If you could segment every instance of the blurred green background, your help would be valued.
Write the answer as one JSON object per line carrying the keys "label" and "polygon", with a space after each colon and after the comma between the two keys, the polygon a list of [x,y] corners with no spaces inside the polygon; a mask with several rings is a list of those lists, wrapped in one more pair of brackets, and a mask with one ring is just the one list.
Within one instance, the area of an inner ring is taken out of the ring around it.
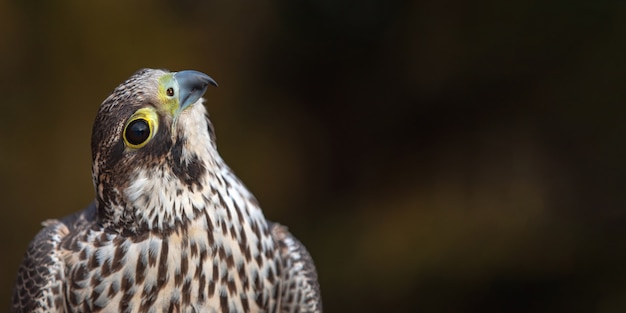
{"label": "blurred green background", "polygon": [[28,1],[0,0],[0,193],[2,197],[0,227],[0,308],[8,307],[14,276],[26,247],[44,219],[60,217],[85,207],[94,196],[90,176],[90,132],[97,107],[112,89],[140,68],[196,69],[211,75],[221,86],[206,93],[221,154],[259,199],[268,218],[285,224],[307,245],[317,264],[326,312],[626,312],[626,11],[624,1],[413,1],[399,0],[125,1]]}

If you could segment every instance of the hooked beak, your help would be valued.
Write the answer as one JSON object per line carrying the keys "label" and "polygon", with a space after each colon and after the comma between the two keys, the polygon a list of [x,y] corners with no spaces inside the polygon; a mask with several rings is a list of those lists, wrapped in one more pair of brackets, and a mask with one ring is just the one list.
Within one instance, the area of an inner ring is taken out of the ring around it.
{"label": "hooked beak", "polygon": [[181,111],[194,103],[200,99],[206,91],[209,84],[218,87],[217,83],[210,77],[204,73],[192,70],[184,70],[174,74],[173,78],[177,81],[179,88],[179,102]]}

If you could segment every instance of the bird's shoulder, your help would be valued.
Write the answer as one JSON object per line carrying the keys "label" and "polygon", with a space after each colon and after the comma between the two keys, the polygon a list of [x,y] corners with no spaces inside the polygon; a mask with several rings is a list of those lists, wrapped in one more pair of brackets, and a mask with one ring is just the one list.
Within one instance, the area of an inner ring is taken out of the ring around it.
{"label": "bird's shoulder", "polygon": [[286,226],[276,223],[269,223],[273,239],[278,243],[282,264],[283,287],[281,294],[281,307],[283,312],[322,312],[322,303],[320,290],[317,276],[317,272],[312,258],[304,245],[289,232]]}
{"label": "bird's shoulder", "polygon": [[43,227],[30,243],[19,269],[13,296],[12,312],[64,312],[63,284],[65,267],[63,260],[63,252],[60,248],[76,231],[93,223],[96,218],[95,204],[93,202],[85,209],[60,219],[53,219],[42,222]]}

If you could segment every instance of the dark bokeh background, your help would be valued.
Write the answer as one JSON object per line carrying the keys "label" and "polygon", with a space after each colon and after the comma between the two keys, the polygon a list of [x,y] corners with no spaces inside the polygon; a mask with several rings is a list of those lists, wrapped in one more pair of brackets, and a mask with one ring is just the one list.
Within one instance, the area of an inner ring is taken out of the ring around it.
{"label": "dark bokeh background", "polygon": [[411,1],[395,0],[129,1],[115,4],[108,1],[0,1],[0,193],[2,197],[0,228],[0,308],[8,307],[13,280],[24,250],[44,219],[63,216],[86,206],[93,196],[90,174],[90,131],[99,104],[115,86],[141,67],[200,70],[213,76],[221,85],[206,94],[223,156],[258,197],[268,218],[287,224],[315,256],[327,312],[626,312],[626,4],[622,1]]}

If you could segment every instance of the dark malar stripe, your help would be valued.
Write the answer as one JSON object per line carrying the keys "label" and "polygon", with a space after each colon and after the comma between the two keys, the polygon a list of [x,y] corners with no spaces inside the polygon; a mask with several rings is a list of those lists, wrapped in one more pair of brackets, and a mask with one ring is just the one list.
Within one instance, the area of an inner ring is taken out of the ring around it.
{"label": "dark malar stripe", "polygon": [[186,141],[184,137],[178,136],[176,142],[171,149],[171,158],[169,161],[173,174],[179,178],[188,188],[190,192],[194,191],[193,186],[195,185],[200,188],[200,183],[206,173],[206,168],[200,158],[195,155],[186,160],[182,157],[182,153],[183,147]]}

